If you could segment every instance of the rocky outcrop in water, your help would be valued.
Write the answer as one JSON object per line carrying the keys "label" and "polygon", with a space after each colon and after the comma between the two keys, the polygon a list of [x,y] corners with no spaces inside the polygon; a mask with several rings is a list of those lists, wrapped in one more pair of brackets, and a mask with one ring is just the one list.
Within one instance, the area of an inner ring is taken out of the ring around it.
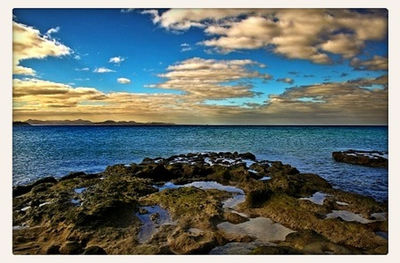
{"label": "rocky outcrop in water", "polygon": [[96,174],[72,173],[60,179],[47,177],[25,186],[18,186],[13,189],[13,253],[18,254],[313,254],[387,254],[387,205],[371,198],[333,188],[327,181],[315,174],[301,173],[294,167],[280,162],[258,161],[252,153],[236,153],[192,153],[164,158],[144,159],[142,163],[129,165],[119,164],[107,167],[104,172]]}
{"label": "rocky outcrop in water", "polygon": [[373,151],[365,151],[350,150],[346,151],[334,152],[331,154],[335,161],[358,165],[370,166],[371,167],[388,167],[388,159],[387,152]]}

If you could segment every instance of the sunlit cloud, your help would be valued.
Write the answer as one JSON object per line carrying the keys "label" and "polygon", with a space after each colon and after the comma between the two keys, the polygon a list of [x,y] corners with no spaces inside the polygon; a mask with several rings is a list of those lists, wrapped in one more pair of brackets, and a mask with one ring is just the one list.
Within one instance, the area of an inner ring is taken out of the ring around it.
{"label": "sunlit cloud", "polygon": [[384,124],[387,120],[387,75],[376,78],[370,78],[358,79],[345,82],[334,82],[289,88],[282,94],[272,95],[263,103],[247,103],[245,107],[230,105],[215,105],[203,103],[190,93],[179,94],[114,92],[105,93],[91,87],[73,87],[69,85],[36,79],[15,79],[13,84],[14,96],[14,119],[25,120],[30,118],[53,119],[65,119],[84,118],[96,121],[105,120],[111,115],[118,120],[157,121],[165,121],[179,123],[233,123],[241,124],[245,123],[260,124],[272,123],[293,124],[341,124],[350,122],[361,124]]}
{"label": "sunlit cloud", "polygon": [[371,58],[372,59],[365,60],[361,60],[357,58],[352,59],[350,65],[357,70],[370,70],[375,71],[384,70],[388,70],[388,59],[389,58],[376,55]]}
{"label": "sunlit cloud", "polygon": [[131,82],[131,80],[127,78],[118,78],[117,81],[118,83],[123,84],[130,84]]}
{"label": "sunlit cloud", "polygon": [[294,82],[295,81],[291,78],[285,77],[287,78],[278,78],[277,81],[280,82],[286,83],[289,84],[293,84]]}
{"label": "sunlit cloud", "polygon": [[288,89],[283,93],[279,95],[270,95],[263,110],[270,116],[275,118],[290,119],[294,122],[296,118],[300,118],[302,122],[329,123],[348,123],[350,120],[357,123],[367,123],[371,124],[378,123],[385,123],[387,119],[388,96],[387,83],[387,75],[376,78],[357,79],[345,82],[334,82],[296,87]]}
{"label": "sunlit cloud", "polygon": [[[13,22],[13,74],[28,75],[32,76],[36,74],[35,70],[31,68],[25,67],[20,65],[21,61],[29,59],[41,59],[45,58],[49,56],[55,57],[59,57],[71,54],[72,50],[68,47],[62,44],[56,40],[51,38],[50,34],[44,35],[41,34],[40,31],[34,28],[17,22]],[[47,32],[54,33],[59,30],[55,29],[51,29]]]}
{"label": "sunlit cloud", "polygon": [[124,61],[125,61],[125,58],[121,57],[122,56],[116,56],[118,57],[113,57],[109,59],[109,63],[119,64]]}
{"label": "sunlit cloud", "polygon": [[58,33],[60,31],[60,27],[56,26],[58,27],[52,28],[50,28],[46,33],[47,36],[50,36],[51,34]]}
{"label": "sunlit cloud", "polygon": [[351,58],[360,53],[365,45],[366,41],[383,39],[387,33],[387,16],[385,12],[374,10],[367,12],[358,12],[354,10],[334,9],[171,9],[161,14],[156,10],[148,10],[141,13],[150,14],[153,22],[168,30],[184,31],[193,27],[204,28],[204,32],[210,37],[200,43],[205,46],[213,48],[222,53],[228,53],[237,50],[267,48],[286,57],[296,59],[305,59],[324,64],[331,63],[329,53],[338,54],[345,58]]}
{"label": "sunlit cloud", "polygon": [[218,99],[244,97],[252,97],[257,94],[252,90],[253,85],[249,79],[257,79],[268,80],[272,77],[268,74],[259,72],[248,67],[264,67],[265,65],[259,63],[251,60],[226,60],[204,59],[195,57],[195,58],[188,59],[169,66],[166,73],[160,74],[158,76],[167,80],[157,85],[158,88],[183,91],[188,96],[194,99],[200,100],[209,99]]}

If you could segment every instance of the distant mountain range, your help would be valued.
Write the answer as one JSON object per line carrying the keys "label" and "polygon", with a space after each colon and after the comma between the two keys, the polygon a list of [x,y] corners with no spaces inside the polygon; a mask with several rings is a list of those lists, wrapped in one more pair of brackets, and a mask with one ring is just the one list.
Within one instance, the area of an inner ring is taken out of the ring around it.
{"label": "distant mountain range", "polygon": [[12,124],[17,126],[42,125],[87,125],[110,126],[125,126],[148,125],[175,125],[174,123],[154,122],[150,122],[144,123],[132,121],[115,121],[109,120],[101,122],[91,122],[93,121],[79,119],[75,120],[45,120],[47,121],[39,120],[34,120],[30,119],[24,122],[20,121],[16,121]]}

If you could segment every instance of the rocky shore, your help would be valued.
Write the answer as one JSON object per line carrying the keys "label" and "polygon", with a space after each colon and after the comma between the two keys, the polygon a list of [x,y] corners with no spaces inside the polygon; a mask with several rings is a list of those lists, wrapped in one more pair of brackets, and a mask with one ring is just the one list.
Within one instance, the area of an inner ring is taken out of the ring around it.
{"label": "rocky shore", "polygon": [[59,179],[49,177],[41,179],[29,185],[13,187],[13,254],[386,254],[388,246],[387,204],[378,202],[371,198],[333,188],[327,181],[315,174],[301,173],[295,168],[277,161],[256,160],[252,153],[221,153],[192,153],[165,158],[145,159],[139,164],[120,164],[109,166],[103,172],[95,174],[73,173]]}
{"label": "rocky shore", "polygon": [[335,152],[331,153],[335,161],[358,165],[361,165],[373,167],[388,167],[388,156],[387,152],[373,151],[350,150],[345,151]]}

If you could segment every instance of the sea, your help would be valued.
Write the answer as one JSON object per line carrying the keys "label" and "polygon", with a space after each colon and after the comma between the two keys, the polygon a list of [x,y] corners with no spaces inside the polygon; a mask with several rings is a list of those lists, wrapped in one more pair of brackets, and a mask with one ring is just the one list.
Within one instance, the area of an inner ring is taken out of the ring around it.
{"label": "sea", "polygon": [[62,177],[73,171],[84,171],[90,173],[103,171],[108,165],[138,163],[146,157],[168,157],[172,155],[192,152],[225,151],[251,152],[260,160],[281,161],[295,167],[302,173],[316,173],[329,181],[334,187],[370,196],[381,201],[386,201],[388,197],[388,168],[374,168],[335,162],[332,158],[332,152],[351,149],[388,151],[388,126],[212,126],[207,126],[13,126],[13,185],[26,184],[46,176]]}

